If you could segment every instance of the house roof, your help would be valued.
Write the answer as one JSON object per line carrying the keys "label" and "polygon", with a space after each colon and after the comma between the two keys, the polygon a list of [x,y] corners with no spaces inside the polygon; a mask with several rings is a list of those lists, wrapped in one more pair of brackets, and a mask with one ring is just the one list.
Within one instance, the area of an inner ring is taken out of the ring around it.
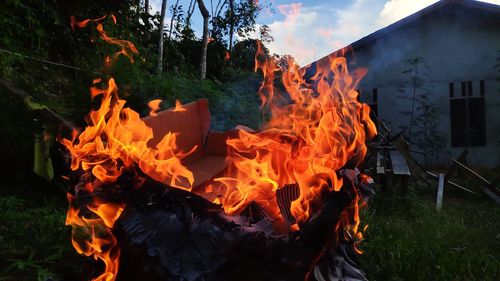
{"label": "house roof", "polygon": [[372,33],[354,42],[349,45],[334,52],[316,61],[323,60],[333,54],[341,52],[345,50],[354,50],[366,45],[394,31],[410,24],[422,18],[422,17],[449,6],[455,4],[468,8],[477,9],[500,14],[500,5],[493,4],[472,0],[441,0],[423,9],[400,20],[386,27]]}

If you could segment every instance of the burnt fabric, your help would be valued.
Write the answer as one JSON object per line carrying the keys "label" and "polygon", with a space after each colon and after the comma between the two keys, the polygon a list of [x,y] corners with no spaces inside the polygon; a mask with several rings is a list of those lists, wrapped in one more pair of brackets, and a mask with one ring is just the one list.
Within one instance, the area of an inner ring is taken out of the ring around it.
{"label": "burnt fabric", "polygon": [[[302,227],[300,231],[276,236],[273,232],[272,223],[258,206],[248,206],[254,210],[246,211],[239,215],[227,216],[219,206],[193,194],[178,189],[169,189],[164,193],[147,195],[148,200],[138,199],[128,205],[118,222],[117,236],[127,238],[122,240],[122,260],[118,280],[137,280],[147,275],[149,280],[223,281],[228,280],[316,280],[320,281],[341,280],[366,280],[358,266],[351,242],[340,239],[340,243],[335,242],[334,226],[338,221],[341,213],[353,200],[353,194],[349,188],[344,188],[337,192],[332,192],[326,200],[323,212],[316,215]],[[352,186],[351,182],[346,178],[347,186]]]}

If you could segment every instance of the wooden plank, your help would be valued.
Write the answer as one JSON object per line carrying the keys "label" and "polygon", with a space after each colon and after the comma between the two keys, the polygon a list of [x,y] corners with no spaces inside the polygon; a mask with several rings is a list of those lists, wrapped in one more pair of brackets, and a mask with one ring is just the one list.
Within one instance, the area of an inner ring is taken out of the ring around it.
{"label": "wooden plank", "polygon": [[383,174],[385,173],[385,169],[383,163],[382,165],[383,160],[382,159],[383,155],[382,154],[382,150],[378,150],[377,153],[377,166],[376,171],[377,169],[377,174]]}
{"label": "wooden plank", "polygon": [[452,159],[453,162],[459,166],[459,167],[473,175],[477,178],[479,179],[489,186],[491,185],[491,183],[480,175],[465,165],[458,161],[454,159]]}
{"label": "wooden plank", "polygon": [[443,195],[444,189],[445,175],[442,173],[439,174],[438,188],[436,202],[436,208],[438,212],[440,211],[442,207]]}
{"label": "wooden plank", "polygon": [[408,143],[405,140],[402,136],[403,135],[398,135],[400,136],[395,139],[390,143],[401,153],[401,154],[404,158],[408,166],[412,176],[419,179],[423,180],[427,182],[424,176],[426,171],[425,170],[413,157],[410,152]]}
{"label": "wooden plank", "polygon": [[493,192],[489,189],[487,188],[483,188],[483,191],[492,199],[498,204],[500,205],[500,196],[499,196]]}
{"label": "wooden plank", "polygon": [[408,166],[403,156],[399,151],[395,150],[394,150],[389,151],[389,152],[393,170],[394,175],[405,175],[410,176],[411,174]]}
{"label": "wooden plank", "polygon": [[22,99],[28,108],[29,109],[39,113],[39,115],[47,121],[52,122],[57,124],[61,124],[70,130],[75,129],[74,125],[70,122],[66,120],[46,106],[33,101],[33,98],[27,94],[24,90],[17,88],[11,81],[1,78],[0,79],[0,85],[9,92]]}
{"label": "wooden plank", "polygon": [[498,176],[491,182],[491,186],[495,188],[498,188],[498,186],[500,182],[500,175],[496,175]]}
{"label": "wooden plank", "polygon": [[457,165],[457,167],[458,167],[464,171],[465,171],[472,175],[476,178],[480,180],[485,186],[483,190],[487,196],[488,196],[498,204],[500,204],[500,198],[499,194],[497,194],[495,187],[487,180],[464,164],[454,159],[452,159],[453,163]]}
{"label": "wooden plank", "polygon": [[[446,183],[447,183],[462,190],[475,195],[479,195],[477,193],[458,184],[449,180],[447,180]],[[431,172],[427,171],[426,170],[426,174],[430,176],[431,176],[432,179],[437,180],[439,179],[439,176]]]}

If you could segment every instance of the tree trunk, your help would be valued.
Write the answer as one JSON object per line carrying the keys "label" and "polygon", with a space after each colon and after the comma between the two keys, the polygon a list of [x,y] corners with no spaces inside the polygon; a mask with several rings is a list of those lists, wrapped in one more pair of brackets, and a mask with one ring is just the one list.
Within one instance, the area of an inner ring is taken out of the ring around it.
{"label": "tree trunk", "polygon": [[223,0],[219,0],[219,1],[216,6],[215,12],[216,13],[212,15],[215,17],[219,17],[223,9],[227,2],[227,0],[221,1]]}
{"label": "tree trunk", "polygon": [[150,26],[149,17],[150,19],[149,10],[149,0],[145,0],[144,3],[144,9],[141,11],[143,12],[141,17],[142,17],[144,23],[145,29],[145,40],[147,43],[148,46],[150,42]]}
{"label": "tree trunk", "polygon": [[158,44],[158,52],[157,69],[156,69],[158,74],[162,74],[163,64],[163,42],[164,40],[163,35],[163,31],[165,23],[165,16],[166,12],[167,0],[162,0],[162,6],[161,11],[159,28],[160,34]]}
{"label": "tree trunk", "polygon": [[149,0],[145,0],[144,5],[144,12],[146,16],[149,16]]}
{"label": "tree trunk", "polygon": [[177,0],[173,8],[172,13],[169,29],[168,38],[169,41],[171,38],[172,33],[173,29],[173,24],[174,20],[178,13],[177,12],[179,1],[180,0]]}
{"label": "tree trunk", "polygon": [[191,23],[191,18],[196,6],[197,0],[191,0],[188,10],[188,12],[186,18],[186,25],[190,25]]}
{"label": "tree trunk", "polygon": [[208,39],[208,35],[209,29],[208,31],[209,18],[210,16],[208,11],[203,2],[203,0],[197,0],[199,9],[203,17],[203,32],[202,47],[202,51],[200,69],[200,79],[203,80],[206,78],[206,69],[207,57]]}
{"label": "tree trunk", "polygon": [[141,0],[136,0],[136,21],[138,22],[141,17],[142,11],[141,4]]}
{"label": "tree trunk", "polygon": [[234,25],[235,25],[234,18],[234,0],[229,0],[230,16],[230,22],[229,41],[229,52],[232,56],[233,41]]}

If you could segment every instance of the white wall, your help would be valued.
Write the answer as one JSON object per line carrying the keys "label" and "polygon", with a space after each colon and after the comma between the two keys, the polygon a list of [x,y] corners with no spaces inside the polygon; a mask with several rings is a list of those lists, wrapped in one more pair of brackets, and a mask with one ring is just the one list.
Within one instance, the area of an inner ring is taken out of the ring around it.
{"label": "white wall", "polygon": [[409,122],[409,116],[397,112],[401,110],[408,110],[409,100],[399,99],[402,93],[398,91],[399,85],[410,76],[400,73],[410,67],[404,60],[419,57],[424,58],[429,68],[425,71],[428,75],[428,85],[432,84],[430,100],[439,108],[439,130],[447,140],[441,163],[448,164],[450,157],[457,157],[464,148],[451,148],[450,121],[449,82],[455,82],[455,96],[460,94],[460,81],[473,81],[474,96],[479,96],[479,80],[485,80],[486,126],[486,147],[469,147],[469,164],[493,167],[500,165],[500,82],[496,80],[500,74],[494,67],[496,59],[500,57],[500,14],[460,8],[456,9],[447,9],[446,7],[421,18],[371,42],[354,49],[354,56],[348,56],[350,68],[367,67],[368,73],[361,83],[362,94],[361,101],[370,102],[372,88],[378,88],[378,107],[379,117],[388,122],[393,132],[399,132],[398,126]]}

